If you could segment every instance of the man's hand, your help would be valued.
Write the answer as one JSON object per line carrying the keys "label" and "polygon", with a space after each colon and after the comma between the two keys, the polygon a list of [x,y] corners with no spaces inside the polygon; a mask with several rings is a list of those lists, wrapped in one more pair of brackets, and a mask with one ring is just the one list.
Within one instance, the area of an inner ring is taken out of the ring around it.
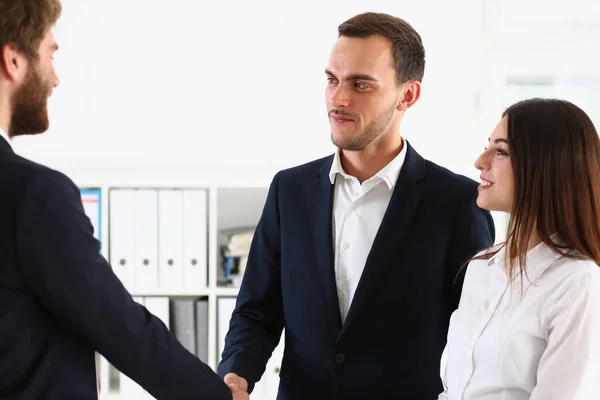
{"label": "man's hand", "polygon": [[232,395],[232,400],[249,400],[249,394],[244,390],[239,387],[238,387],[236,383],[230,383],[228,385],[231,391]]}
{"label": "man's hand", "polygon": [[231,387],[231,384],[235,384],[237,388],[238,388],[246,392],[248,391],[248,385],[247,381],[243,378],[234,373],[229,373],[224,376],[224,381],[227,385]]}

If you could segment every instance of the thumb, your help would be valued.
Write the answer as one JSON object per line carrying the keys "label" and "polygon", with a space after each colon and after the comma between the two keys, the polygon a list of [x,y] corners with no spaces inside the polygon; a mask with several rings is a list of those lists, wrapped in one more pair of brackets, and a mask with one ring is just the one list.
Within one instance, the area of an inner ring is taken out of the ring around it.
{"label": "thumb", "polygon": [[229,386],[231,386],[231,384],[236,384],[234,385],[242,390],[247,391],[248,391],[248,385],[247,381],[243,378],[234,373],[227,373],[224,378],[224,382]]}

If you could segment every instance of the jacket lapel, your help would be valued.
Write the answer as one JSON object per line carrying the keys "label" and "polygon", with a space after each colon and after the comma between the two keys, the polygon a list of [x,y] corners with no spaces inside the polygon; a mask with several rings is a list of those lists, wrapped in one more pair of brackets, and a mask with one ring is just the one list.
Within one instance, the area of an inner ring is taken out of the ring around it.
{"label": "jacket lapel", "polygon": [[418,181],[424,177],[424,162],[420,155],[405,141],[408,147],[405,161],[393,191],[389,204],[366,261],[365,266],[346,319],[343,328],[345,330],[376,288],[378,280],[382,277],[385,270],[392,264],[394,257],[400,249],[403,240],[412,224],[420,202],[420,196],[417,186]]}
{"label": "jacket lapel", "polygon": [[335,280],[332,225],[333,189],[334,188],[329,179],[329,172],[333,159],[332,155],[323,165],[320,170],[318,179],[312,183],[310,205],[311,203],[310,220],[314,252],[317,260],[317,266],[320,280],[328,302],[334,314],[336,323],[341,327],[341,318]]}
{"label": "jacket lapel", "polygon": [[5,137],[0,136],[0,152],[14,153],[14,152],[11,146],[4,138]]}

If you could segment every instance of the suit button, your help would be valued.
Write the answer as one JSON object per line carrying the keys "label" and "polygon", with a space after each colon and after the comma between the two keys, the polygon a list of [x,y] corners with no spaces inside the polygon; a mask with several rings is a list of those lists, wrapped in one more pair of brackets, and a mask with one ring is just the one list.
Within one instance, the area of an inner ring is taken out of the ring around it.
{"label": "suit button", "polygon": [[340,364],[344,362],[345,360],[345,355],[341,353],[339,353],[335,355],[334,359],[337,364]]}

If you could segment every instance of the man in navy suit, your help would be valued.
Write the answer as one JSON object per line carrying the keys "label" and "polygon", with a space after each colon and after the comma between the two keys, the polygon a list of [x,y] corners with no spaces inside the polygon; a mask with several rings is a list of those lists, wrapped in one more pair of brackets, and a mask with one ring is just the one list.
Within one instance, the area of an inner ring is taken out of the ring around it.
{"label": "man in navy suit", "polygon": [[424,69],[424,49],[419,35],[406,21],[384,14],[366,13],[351,18],[339,27],[339,37],[333,48],[326,71],[327,81],[326,96],[332,141],[339,149],[334,155],[279,172],[274,178],[254,237],[218,371],[226,382],[235,382],[251,392],[285,329],[285,346],[277,398],[281,400],[378,399],[434,400],[441,391],[440,362],[451,314],[458,305],[461,288],[461,266],[480,249],[493,245],[494,227],[491,215],[476,206],[477,183],[423,159],[399,133],[402,114],[418,100]]}
{"label": "man in navy suit", "polygon": [[227,386],[211,369],[183,347],[159,319],[134,302],[99,251],[99,242],[94,239],[92,226],[83,209],[79,189],[63,174],[20,157],[13,152],[10,142],[13,136],[45,132],[48,128],[47,99],[59,82],[52,64],[52,56],[57,48],[51,29],[61,13],[59,0],[0,0],[0,399],[41,400],[97,400],[95,351],[100,352],[114,365],[138,383],[157,399],[190,400],[248,400],[248,394],[240,388]]}

